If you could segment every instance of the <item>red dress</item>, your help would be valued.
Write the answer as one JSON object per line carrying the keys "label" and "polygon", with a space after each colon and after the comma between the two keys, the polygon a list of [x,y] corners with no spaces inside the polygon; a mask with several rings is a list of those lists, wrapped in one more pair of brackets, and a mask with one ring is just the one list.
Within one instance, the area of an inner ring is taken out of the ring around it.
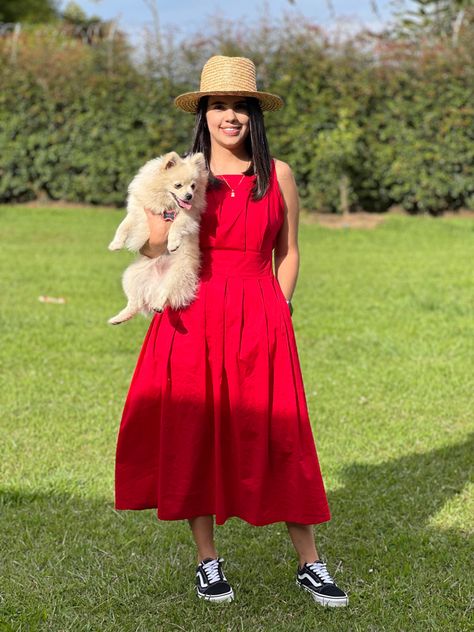
{"label": "red dress", "polygon": [[309,419],[297,349],[289,308],[272,268],[272,251],[283,220],[284,206],[272,160],[271,185],[265,198],[256,202],[249,196],[256,176],[245,176],[240,184],[241,174],[225,176],[231,186],[236,187],[234,199],[225,183],[218,189],[208,189],[206,210],[201,220],[200,243],[203,257],[197,298],[188,307],[175,310],[168,307],[154,316],[144,340],[126,400],[118,436],[115,475],[115,508],[119,510],[157,508],[158,519],[173,520],[213,514],[218,526],[234,515],[256,526],[283,521],[313,524],[329,521],[330,514]]}

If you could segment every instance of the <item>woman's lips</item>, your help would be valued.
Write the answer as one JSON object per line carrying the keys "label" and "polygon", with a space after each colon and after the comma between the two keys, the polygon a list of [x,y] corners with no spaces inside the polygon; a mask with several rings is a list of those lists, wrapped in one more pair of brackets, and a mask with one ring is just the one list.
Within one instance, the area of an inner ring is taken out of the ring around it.
{"label": "woman's lips", "polygon": [[240,132],[240,128],[221,128],[222,131],[225,135],[230,136],[237,136]]}

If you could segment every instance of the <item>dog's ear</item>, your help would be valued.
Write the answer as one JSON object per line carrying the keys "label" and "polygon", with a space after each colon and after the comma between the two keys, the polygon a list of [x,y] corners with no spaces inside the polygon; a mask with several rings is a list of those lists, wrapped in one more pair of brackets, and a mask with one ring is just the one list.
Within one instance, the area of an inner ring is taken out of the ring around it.
{"label": "dog's ear", "polygon": [[173,151],[168,153],[164,156],[162,165],[162,169],[165,170],[169,169],[176,165],[180,159],[180,157],[177,153]]}
{"label": "dog's ear", "polygon": [[194,164],[199,168],[203,170],[206,170],[206,165],[205,158],[204,154],[199,152],[194,154],[190,157],[190,162]]}

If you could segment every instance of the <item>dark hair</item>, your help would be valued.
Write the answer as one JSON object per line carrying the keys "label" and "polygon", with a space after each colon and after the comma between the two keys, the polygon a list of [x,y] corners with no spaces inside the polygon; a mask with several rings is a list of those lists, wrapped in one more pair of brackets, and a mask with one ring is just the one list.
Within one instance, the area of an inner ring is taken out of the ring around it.
{"label": "dark hair", "polygon": [[[257,200],[262,199],[268,191],[271,171],[271,159],[265,129],[263,113],[257,98],[247,97],[245,99],[249,116],[249,133],[245,140],[245,147],[251,159],[251,163],[244,175],[256,175],[255,183],[252,192],[252,199]],[[204,95],[199,101],[196,116],[191,153],[202,152],[205,157],[207,169],[210,171],[211,143],[209,130],[207,124],[206,114],[209,97]],[[220,187],[224,183],[210,172],[209,184],[213,187]]]}

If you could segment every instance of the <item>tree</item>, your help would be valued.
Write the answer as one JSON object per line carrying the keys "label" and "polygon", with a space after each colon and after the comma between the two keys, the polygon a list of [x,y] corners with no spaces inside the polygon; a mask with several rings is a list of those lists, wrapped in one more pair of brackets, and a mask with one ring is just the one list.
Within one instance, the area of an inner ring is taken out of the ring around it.
{"label": "tree", "polygon": [[474,0],[412,0],[413,9],[407,10],[398,10],[397,14],[400,19],[400,31],[402,35],[410,36],[422,34],[438,36],[451,39],[453,46],[457,44],[461,28],[467,23],[472,24],[474,20]]}
{"label": "tree", "polygon": [[91,45],[108,39],[111,40],[120,35],[123,40],[123,34],[117,32],[117,26],[115,21],[103,21],[99,16],[88,16],[82,8],[74,1],[70,1],[61,13],[61,17],[65,28],[65,32],[69,32],[71,36],[80,39],[85,43]]}
{"label": "tree", "polygon": [[4,22],[9,23],[18,22],[41,23],[54,21],[59,18],[59,14],[57,6],[57,0],[2,0],[0,7],[0,22]]}

